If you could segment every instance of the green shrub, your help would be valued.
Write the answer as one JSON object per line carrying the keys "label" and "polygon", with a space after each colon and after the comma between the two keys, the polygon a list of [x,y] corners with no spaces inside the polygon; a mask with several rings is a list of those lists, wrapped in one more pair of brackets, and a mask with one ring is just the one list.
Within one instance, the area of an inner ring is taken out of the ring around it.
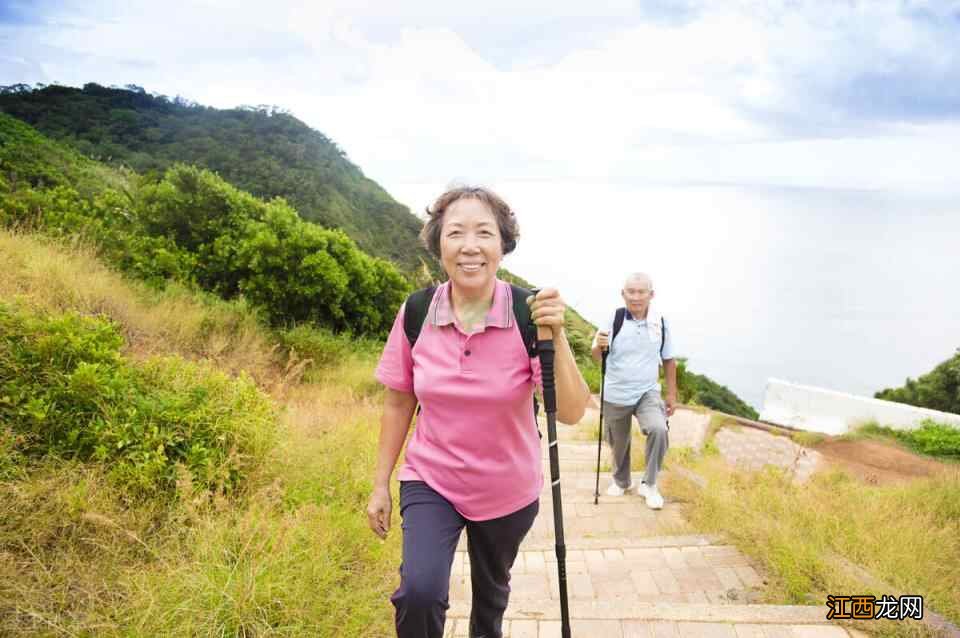
{"label": "green shrub", "polygon": [[912,430],[901,430],[879,425],[874,422],[868,423],[857,431],[868,435],[875,434],[894,438],[916,452],[930,456],[960,460],[960,428],[928,419],[923,421],[920,427]]}
{"label": "green shrub", "polygon": [[242,295],[262,309],[275,326],[308,321],[337,330],[384,336],[391,326],[395,312],[411,289],[409,283],[391,263],[365,255],[342,231],[325,229],[302,220],[282,198],[265,202],[239,190],[211,172],[184,165],[174,165],[158,184],[143,188],[136,204],[147,236],[166,238],[174,247],[193,256],[193,278],[200,286],[228,298]]}
{"label": "green shrub", "polygon": [[925,420],[920,428],[902,433],[903,439],[915,450],[921,453],[934,456],[948,457],[960,460],[960,428],[932,421],[933,420]]}
{"label": "green shrub", "polygon": [[276,417],[271,404],[248,378],[232,379],[208,367],[172,357],[154,359],[136,366],[119,355],[122,340],[116,326],[106,321],[69,313],[59,316],[36,316],[0,303],[0,421],[23,439],[23,454],[36,457],[51,455],[106,464],[112,479],[136,492],[152,493],[174,488],[179,465],[190,472],[195,488],[234,491],[246,475],[259,464],[272,443]]}
{"label": "green shrub", "polygon": [[285,350],[295,352],[299,359],[311,359],[313,368],[328,368],[343,363],[349,356],[361,352],[378,356],[384,345],[380,341],[355,337],[348,334],[337,334],[327,329],[304,324],[292,328],[278,331],[277,336]]}
{"label": "green shrub", "polygon": [[166,237],[145,235],[141,231],[126,195],[108,189],[92,197],[85,197],[67,185],[42,190],[23,188],[2,198],[0,202],[0,225],[40,230],[54,237],[78,237],[94,243],[105,259],[119,269],[139,279],[158,285],[169,279],[190,282],[196,267],[196,257],[182,250]]}
{"label": "green shrub", "polygon": [[385,336],[411,285],[392,263],[363,253],[346,233],[306,222],[282,199],[263,200],[237,188],[211,171],[176,163],[157,180],[109,169],[41,136],[28,127],[0,113],[0,223],[63,237],[80,237],[95,244],[106,261],[130,275],[162,287],[169,279],[200,287],[228,299],[246,297],[275,326],[312,322],[341,332]]}

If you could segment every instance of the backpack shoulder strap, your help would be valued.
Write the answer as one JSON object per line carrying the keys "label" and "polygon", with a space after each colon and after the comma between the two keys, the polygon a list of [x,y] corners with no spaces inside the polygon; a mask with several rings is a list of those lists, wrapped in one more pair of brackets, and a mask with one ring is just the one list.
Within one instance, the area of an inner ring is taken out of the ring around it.
{"label": "backpack shoulder strap", "polygon": [[405,303],[404,318],[404,330],[408,341],[412,349],[418,338],[427,315],[436,287],[432,286],[414,292],[409,295]]}
{"label": "backpack shoulder strap", "polygon": [[621,307],[616,310],[613,326],[613,330],[609,342],[611,347],[613,342],[613,341],[622,328],[625,319],[626,307]]}
{"label": "backpack shoulder strap", "polygon": [[665,319],[661,314],[661,335],[660,356],[661,362],[663,359],[663,352],[666,340],[666,334]]}
{"label": "backpack shoulder strap", "polygon": [[526,302],[527,297],[531,295],[531,291],[511,283],[512,303],[513,315],[527,351],[532,358],[535,352],[536,334],[536,327],[531,320],[530,309]]}

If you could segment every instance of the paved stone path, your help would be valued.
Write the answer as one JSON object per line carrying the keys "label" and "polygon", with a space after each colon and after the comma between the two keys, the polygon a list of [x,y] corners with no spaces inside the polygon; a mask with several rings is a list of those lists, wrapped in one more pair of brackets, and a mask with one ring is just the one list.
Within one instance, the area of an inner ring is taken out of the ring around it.
{"label": "paved stone path", "polygon": [[806,481],[822,463],[822,454],[798,445],[786,437],[774,435],[764,431],[747,427],[737,428],[726,427],[717,432],[715,440],[721,454],[728,463],[752,470],[759,470],[765,465],[770,464],[785,468],[793,473],[794,481],[801,483]]}
{"label": "paved stone path", "polygon": [[[764,576],[743,554],[717,537],[697,534],[685,520],[681,506],[667,495],[663,510],[649,510],[640,496],[607,497],[604,492],[609,483],[609,473],[601,473],[599,503],[594,505],[597,442],[578,440],[577,428],[558,426],[567,560],[567,579],[572,635],[577,638],[698,638],[843,638],[862,635],[825,621],[826,606],[757,605],[757,594]],[[524,542],[512,572],[510,605],[505,615],[504,635],[510,638],[560,638],[560,615],[551,494],[546,480],[538,518]],[[470,568],[465,535],[454,558],[446,636],[466,636],[470,607]],[[734,432],[738,436],[724,437],[723,448],[740,450],[738,459],[766,456],[771,462],[794,462],[793,450],[749,433]],[[671,447],[702,447],[710,416],[681,408],[671,420]],[[597,419],[595,411],[584,420]]]}

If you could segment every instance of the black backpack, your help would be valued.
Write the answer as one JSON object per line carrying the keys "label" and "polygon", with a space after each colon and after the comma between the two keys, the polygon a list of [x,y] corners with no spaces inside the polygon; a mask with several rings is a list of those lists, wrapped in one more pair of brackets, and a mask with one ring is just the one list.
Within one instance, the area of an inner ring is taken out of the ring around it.
{"label": "black backpack", "polygon": [[[622,328],[625,318],[626,310],[625,306],[617,309],[614,321],[612,334],[610,338],[608,349],[612,349],[613,341]],[[661,315],[661,334],[660,357],[662,361],[663,356],[663,352],[666,340],[666,330],[664,318]]]}
{"label": "black backpack", "polygon": [[[404,331],[412,349],[417,340],[424,324],[436,287],[432,286],[414,292],[407,298],[404,313]],[[525,301],[532,293],[527,289],[511,284],[513,315],[521,334],[526,349],[532,358],[536,353],[536,327],[531,320],[529,307]]]}

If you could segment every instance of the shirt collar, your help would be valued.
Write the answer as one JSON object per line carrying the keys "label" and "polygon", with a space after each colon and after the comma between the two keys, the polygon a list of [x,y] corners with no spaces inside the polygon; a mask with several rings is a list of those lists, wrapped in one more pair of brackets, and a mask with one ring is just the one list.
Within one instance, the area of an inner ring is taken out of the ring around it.
{"label": "shirt collar", "polygon": [[[497,279],[495,284],[493,304],[485,316],[484,328],[489,327],[507,328],[512,326],[512,292],[510,287],[507,283]],[[455,323],[455,315],[453,311],[450,293],[452,284],[449,280],[440,285],[436,294],[429,312],[431,324],[438,327]]]}

